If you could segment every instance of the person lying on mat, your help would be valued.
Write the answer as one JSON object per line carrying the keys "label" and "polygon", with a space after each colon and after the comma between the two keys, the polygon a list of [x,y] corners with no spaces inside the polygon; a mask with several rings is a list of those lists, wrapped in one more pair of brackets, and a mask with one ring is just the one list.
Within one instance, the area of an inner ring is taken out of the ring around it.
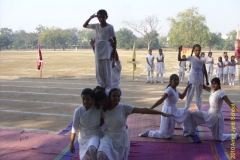
{"label": "person lying on mat", "polygon": [[130,146],[130,142],[127,129],[126,127],[126,123],[128,115],[135,113],[150,114],[160,114],[167,117],[172,116],[171,114],[166,114],[162,112],[153,110],[148,108],[138,108],[128,104],[124,104],[120,103],[121,96],[121,92],[118,88],[114,88],[109,91],[109,95],[108,98],[104,90],[100,90],[96,91],[95,95],[95,99],[97,103],[98,103],[103,107],[102,110],[102,118],[103,118],[106,125],[106,129],[103,133],[103,137],[100,139],[100,143],[97,154],[97,159],[120,160],[124,160],[128,159],[128,157]]}
{"label": "person lying on mat", "polygon": [[73,154],[75,152],[74,141],[75,141],[76,133],[79,132],[78,138],[80,151],[79,149],[79,155],[80,159],[93,159],[91,160],[97,159],[96,155],[100,140],[100,138],[102,134],[100,126],[101,116],[101,109],[94,105],[93,100],[94,92],[93,90],[89,88],[84,88],[81,94],[82,102],[84,103],[77,108],[76,107],[73,118],[73,122],[71,134],[70,150]]}
{"label": "person lying on mat", "polygon": [[226,94],[221,90],[220,79],[216,77],[211,80],[211,88],[204,85],[203,89],[211,93],[209,100],[210,107],[208,111],[198,111],[192,112],[189,121],[193,123],[192,124],[190,128],[189,133],[185,134],[185,136],[193,136],[195,135],[196,127],[201,124],[206,124],[207,127],[211,129],[213,137],[216,139],[214,140],[222,141],[235,139],[239,138],[239,134],[238,133],[234,134],[223,134],[224,130],[224,120],[223,115],[221,110],[223,102],[224,101],[230,106],[231,110],[231,120],[235,120],[235,112],[240,113],[240,109],[236,107],[236,105],[231,102],[228,98]]}
{"label": "person lying on mat", "polygon": [[169,85],[167,87],[163,95],[151,108],[152,109],[153,109],[159,105],[164,101],[164,104],[162,108],[162,112],[170,114],[173,114],[174,116],[168,118],[164,117],[161,117],[160,129],[158,130],[152,131],[148,129],[144,132],[138,135],[141,137],[162,138],[170,138],[173,136],[175,125],[176,122],[180,124],[180,123],[184,123],[183,129],[187,131],[190,130],[187,128],[189,122],[185,120],[190,117],[191,113],[189,110],[188,110],[177,108],[176,104],[179,99],[183,99],[185,96],[189,87],[192,85],[188,84],[182,94],[178,92],[177,87],[179,84],[179,76],[176,74],[172,74],[170,77]]}

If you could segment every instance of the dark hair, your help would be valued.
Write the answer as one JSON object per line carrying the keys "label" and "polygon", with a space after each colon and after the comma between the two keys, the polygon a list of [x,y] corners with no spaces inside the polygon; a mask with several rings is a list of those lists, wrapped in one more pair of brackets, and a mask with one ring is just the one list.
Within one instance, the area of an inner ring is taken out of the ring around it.
{"label": "dark hair", "polygon": [[208,56],[209,55],[211,54],[212,56],[212,52],[208,52]]}
{"label": "dark hair", "polygon": [[109,92],[109,100],[111,96],[111,94],[115,91],[119,91],[120,92],[120,96],[121,96],[121,92],[120,89],[116,88],[112,88]]}
{"label": "dark hair", "polygon": [[167,88],[171,85],[171,81],[175,78],[173,77],[180,77],[176,74],[172,74],[170,77],[169,81],[169,85],[165,88]]}
{"label": "dark hair", "polygon": [[107,98],[107,96],[104,89],[98,89],[100,90],[96,90],[94,94],[94,98],[95,102],[97,102],[106,98]]}
{"label": "dark hair", "polygon": [[82,90],[81,96],[84,95],[88,95],[92,97],[93,98],[94,97],[94,93],[92,89],[88,88],[86,88]]}
{"label": "dark hair", "polygon": [[218,84],[219,85],[219,89],[221,89],[221,85],[220,80],[218,77],[216,77],[212,79],[211,82],[212,84],[214,82]]}
{"label": "dark hair", "polygon": [[162,48],[160,48],[159,51],[161,50],[162,52]]}
{"label": "dark hair", "polygon": [[205,52],[201,52],[201,56],[203,53],[205,56]]}
{"label": "dark hair", "polygon": [[106,16],[108,19],[108,15],[106,10],[102,9],[100,9],[97,13],[97,15],[102,14]]}
{"label": "dark hair", "polygon": [[199,44],[195,44],[192,48],[192,50],[191,57],[193,53],[193,52],[196,47],[199,47],[200,49],[200,53],[201,51],[201,46]]}

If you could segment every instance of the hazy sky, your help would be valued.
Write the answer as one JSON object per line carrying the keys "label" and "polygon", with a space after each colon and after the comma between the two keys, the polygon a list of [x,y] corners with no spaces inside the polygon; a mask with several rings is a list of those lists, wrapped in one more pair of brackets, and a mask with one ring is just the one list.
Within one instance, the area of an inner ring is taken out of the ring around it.
{"label": "hazy sky", "polygon": [[[76,27],[81,29],[83,24],[89,17],[91,15],[101,9],[107,10],[109,17],[107,22],[113,25],[116,31],[125,26],[123,21],[131,21],[133,20],[137,22],[143,20],[146,16],[153,15],[157,16],[161,20],[160,25],[163,27],[159,30],[159,34],[163,35],[167,35],[171,24],[166,19],[169,17],[176,17],[178,12],[182,12],[191,7],[198,7],[199,14],[205,15],[206,19],[206,23],[211,32],[220,32],[225,34],[232,30],[236,30],[240,24],[240,0],[180,0],[125,0],[0,0],[0,28],[6,27],[14,30],[12,31],[20,30],[24,30],[32,33],[39,24],[49,27],[55,26],[63,29]],[[96,18],[90,22],[94,23],[98,22]]]}

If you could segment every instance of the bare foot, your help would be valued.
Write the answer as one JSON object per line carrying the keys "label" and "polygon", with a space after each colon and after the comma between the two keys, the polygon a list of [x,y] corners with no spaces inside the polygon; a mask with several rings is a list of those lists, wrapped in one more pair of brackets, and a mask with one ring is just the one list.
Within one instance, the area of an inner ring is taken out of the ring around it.
{"label": "bare foot", "polygon": [[148,129],[143,133],[141,133],[140,132],[139,137],[148,137],[148,133],[151,131]]}

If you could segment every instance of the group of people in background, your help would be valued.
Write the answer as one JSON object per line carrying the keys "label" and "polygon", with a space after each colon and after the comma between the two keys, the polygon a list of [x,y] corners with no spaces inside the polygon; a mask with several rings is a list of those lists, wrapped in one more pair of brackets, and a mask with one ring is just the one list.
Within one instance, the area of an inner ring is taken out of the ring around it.
{"label": "group of people in background", "polygon": [[[92,15],[84,24],[83,27],[96,30],[96,37],[91,42],[95,56],[96,75],[97,85],[94,89],[88,88],[83,89],[81,94],[82,104],[74,112],[70,146],[70,150],[73,154],[75,151],[74,141],[78,133],[79,151],[79,158],[84,160],[88,159],[93,160],[127,160],[130,149],[130,141],[128,133],[127,119],[129,115],[134,113],[147,114],[156,114],[161,115],[160,129],[155,131],[147,130],[139,135],[140,137],[171,138],[173,135],[175,123],[183,124],[183,136],[195,136],[195,128],[200,124],[206,124],[212,130],[212,134],[215,139],[222,141],[239,138],[239,134],[223,134],[224,121],[221,110],[222,102],[225,101],[231,108],[240,114],[240,110],[228,98],[226,94],[221,90],[220,78],[213,78],[211,81],[211,87],[206,86],[203,79],[205,75],[207,86],[209,76],[204,63],[213,65],[213,59],[208,61],[200,56],[201,46],[197,44],[193,46],[191,57],[181,56],[182,47],[179,47],[178,59],[184,72],[186,67],[186,61],[190,61],[191,67],[187,85],[183,93],[178,92],[177,87],[180,81],[178,74],[171,74],[169,83],[161,98],[153,104],[151,108],[139,108],[129,104],[125,104],[121,103],[121,99],[122,91],[119,85],[120,84],[121,64],[116,49],[117,43],[114,30],[112,25],[105,22],[108,17],[106,10],[99,10],[96,15]],[[163,83],[163,73],[165,73],[164,56],[161,49],[159,49],[159,54],[156,58],[157,64],[157,73],[155,83],[159,82]],[[152,54],[152,50],[148,50],[148,55],[146,56],[148,75],[147,82],[154,83],[153,77],[154,65],[154,57]],[[201,111],[202,103],[202,90],[204,89],[211,92],[209,104],[211,106],[207,112]],[[195,112],[188,110],[196,89],[196,103],[199,110]],[[177,101],[184,98],[187,94],[187,99],[185,104],[185,108],[181,109],[177,107]],[[89,24],[90,20],[97,16],[99,23],[95,24]],[[164,102],[161,112],[153,109]],[[184,74],[180,74],[182,83]]]}
{"label": "group of people in background", "polygon": [[[235,60],[235,56],[231,56],[231,60],[228,60],[228,57],[227,52],[223,52],[223,57],[219,56],[217,65],[216,69],[216,73],[215,76],[214,75],[214,59],[212,56],[212,52],[208,52],[208,56],[206,58],[205,56],[205,52],[201,52],[200,57],[204,59],[205,59],[205,65],[209,82],[210,84],[210,80],[214,77],[215,77],[219,77],[223,85],[234,85],[236,70],[236,66],[237,62]],[[154,62],[155,58],[153,54],[152,53],[152,49],[149,49],[146,58],[146,62],[147,62],[146,66],[147,72],[147,83],[157,83],[159,82],[163,83],[163,73],[165,73],[166,72],[164,62],[164,55],[161,48],[160,50],[159,48],[159,53],[156,57],[157,67],[156,71],[157,71],[156,75],[156,79],[154,82],[154,73],[155,67]],[[180,61],[179,64],[178,71],[180,79],[180,82],[183,83],[184,81],[185,75],[185,71],[189,70],[189,73],[191,68],[191,63],[189,63],[188,69],[187,66],[186,61]],[[186,59],[186,55],[182,55],[183,60],[185,57]],[[160,82],[159,80],[159,73],[160,75]]]}
{"label": "group of people in background", "polygon": [[217,75],[220,79],[223,84],[226,85],[234,85],[236,70],[236,66],[237,62],[235,60],[235,56],[231,56],[231,58],[229,61],[228,57],[227,52],[224,52],[223,55],[223,57],[218,57],[217,70],[216,68]]}

